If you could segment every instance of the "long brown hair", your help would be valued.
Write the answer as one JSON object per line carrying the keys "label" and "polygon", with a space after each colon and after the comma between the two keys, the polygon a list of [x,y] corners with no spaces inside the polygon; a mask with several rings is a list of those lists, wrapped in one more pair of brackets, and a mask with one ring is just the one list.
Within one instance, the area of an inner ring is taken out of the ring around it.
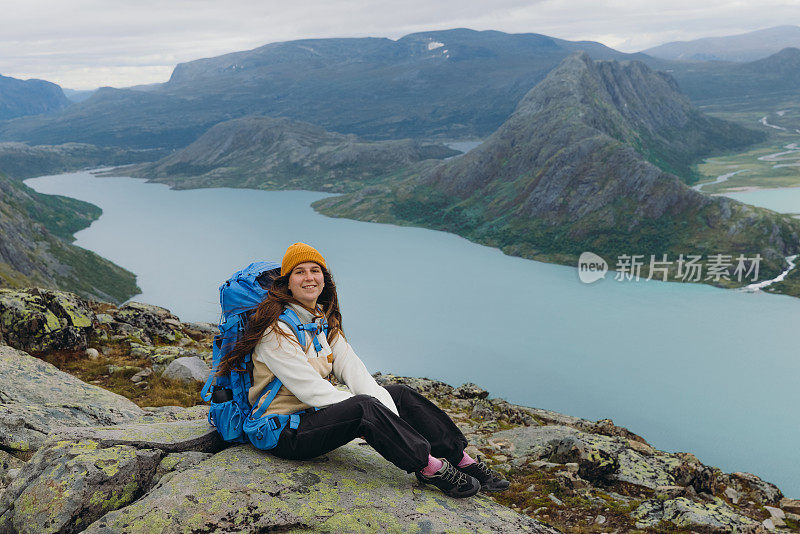
{"label": "long brown hair", "polygon": [[[299,305],[316,314],[317,312],[305,306],[292,296],[288,286],[290,273],[274,279],[267,296],[248,316],[247,323],[243,333],[222,360],[217,374],[222,375],[239,368],[242,361],[247,354],[251,354],[267,329],[272,327],[275,334],[286,338],[296,343],[300,343],[293,334],[288,334],[282,329],[275,327],[279,317],[287,305],[291,303]],[[330,344],[338,334],[342,333],[342,319],[339,307],[337,291],[332,276],[326,268],[320,266],[323,274],[324,286],[317,302],[322,308],[323,314],[328,324],[328,333],[327,338]],[[226,352],[226,346],[221,349]]]}

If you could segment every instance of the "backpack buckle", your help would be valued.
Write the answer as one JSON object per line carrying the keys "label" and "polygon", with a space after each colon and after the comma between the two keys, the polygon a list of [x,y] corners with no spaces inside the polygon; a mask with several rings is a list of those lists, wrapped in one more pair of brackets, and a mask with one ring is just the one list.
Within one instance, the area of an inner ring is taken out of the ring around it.
{"label": "backpack buckle", "polygon": [[272,430],[277,430],[280,426],[280,425],[277,418],[269,418],[268,421],[270,426]]}

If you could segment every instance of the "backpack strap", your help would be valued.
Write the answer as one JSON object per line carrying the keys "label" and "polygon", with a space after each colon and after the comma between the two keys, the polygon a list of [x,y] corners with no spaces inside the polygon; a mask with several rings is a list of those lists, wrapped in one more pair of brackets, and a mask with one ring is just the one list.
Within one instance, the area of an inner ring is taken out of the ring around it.
{"label": "backpack strap", "polygon": [[321,325],[315,322],[309,323],[301,323],[300,319],[296,312],[292,309],[287,307],[279,317],[279,319],[290,327],[296,336],[302,347],[305,347],[305,333],[306,331],[312,334],[312,341],[317,352],[322,351],[322,346],[316,336],[322,331],[327,335],[328,329],[328,325],[323,316]]}
{"label": "backpack strap", "polygon": [[[282,385],[282,382],[279,378],[275,377],[262,391],[259,395],[254,404],[254,408],[251,417],[257,419],[261,417],[274,399]],[[266,396],[262,404],[261,399]]]}

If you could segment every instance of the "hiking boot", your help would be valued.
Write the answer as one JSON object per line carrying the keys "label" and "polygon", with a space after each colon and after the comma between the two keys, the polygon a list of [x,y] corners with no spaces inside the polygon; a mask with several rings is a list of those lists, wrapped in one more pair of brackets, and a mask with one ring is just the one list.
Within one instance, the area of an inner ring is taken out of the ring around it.
{"label": "hiking boot", "polygon": [[477,461],[464,467],[455,467],[461,472],[478,480],[483,491],[494,492],[504,491],[509,488],[510,483],[498,472],[489,468],[487,464],[483,462],[479,456]]}
{"label": "hiking boot", "polygon": [[446,459],[441,459],[444,465],[434,475],[428,476],[423,475],[419,471],[415,473],[418,480],[425,484],[430,484],[435,486],[449,496],[458,498],[471,496],[476,494],[481,488],[480,482],[473,477],[461,472],[452,465]]}

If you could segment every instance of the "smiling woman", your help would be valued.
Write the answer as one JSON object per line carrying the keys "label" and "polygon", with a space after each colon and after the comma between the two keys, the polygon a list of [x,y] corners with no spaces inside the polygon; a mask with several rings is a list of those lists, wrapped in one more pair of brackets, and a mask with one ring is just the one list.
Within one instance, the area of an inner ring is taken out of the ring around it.
{"label": "smiling woman", "polygon": [[[303,243],[295,243],[288,248],[283,258],[279,277],[274,280],[265,299],[249,315],[244,333],[222,361],[218,374],[222,376],[240,367],[247,354],[252,354],[252,385],[247,394],[252,410],[244,429],[253,444],[282,458],[300,460],[322,455],[361,436],[386,459],[407,472],[414,472],[420,482],[433,485],[453,497],[468,497],[480,491],[502,491],[510,485],[501,475],[465,453],[467,440],[448,415],[412,388],[402,385],[379,386],[344,337],[336,289],[324,258],[315,248]],[[328,380],[333,376],[348,386],[349,391],[338,389]]]}

